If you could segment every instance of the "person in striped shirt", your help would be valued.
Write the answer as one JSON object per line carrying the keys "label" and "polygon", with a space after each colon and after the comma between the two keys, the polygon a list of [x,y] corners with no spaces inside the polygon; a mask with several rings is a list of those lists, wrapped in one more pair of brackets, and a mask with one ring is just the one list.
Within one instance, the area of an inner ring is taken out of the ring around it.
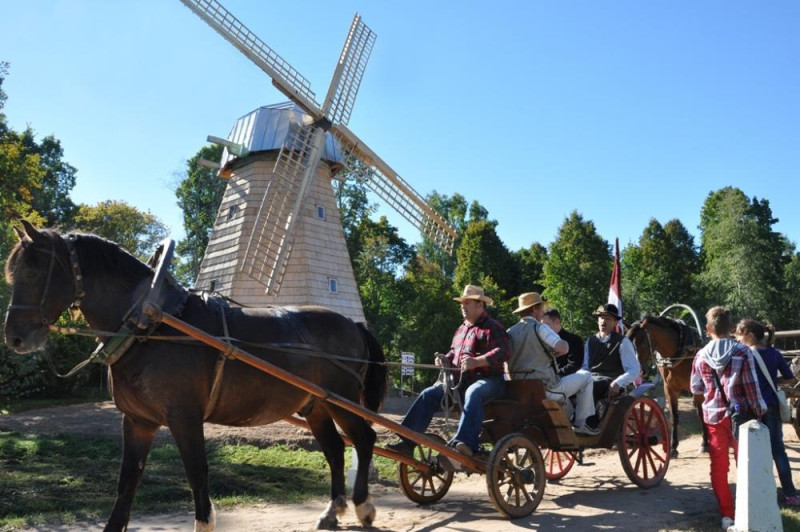
{"label": "person in striped shirt", "polygon": [[709,435],[710,479],[722,518],[722,528],[726,530],[734,524],[735,514],[734,498],[727,480],[730,465],[728,452],[729,446],[733,446],[735,458],[738,450],[737,427],[733,425],[731,414],[735,412],[743,419],[758,419],[768,411],[760,393],[753,357],[749,348],[730,337],[732,328],[730,310],[721,306],[714,306],[706,314],[706,329],[712,340],[695,357],[692,369],[690,386],[693,394],[703,396],[702,411]]}

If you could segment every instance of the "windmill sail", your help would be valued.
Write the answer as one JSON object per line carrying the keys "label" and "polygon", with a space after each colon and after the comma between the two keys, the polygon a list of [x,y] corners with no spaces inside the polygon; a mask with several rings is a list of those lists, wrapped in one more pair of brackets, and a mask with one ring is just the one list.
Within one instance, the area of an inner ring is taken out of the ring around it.
{"label": "windmill sail", "polygon": [[[266,115],[280,121],[278,107],[264,108],[240,119],[227,141],[241,148],[238,155],[225,149],[220,175],[232,177],[196,283],[250,295],[259,284],[272,304],[297,304],[300,297],[309,297],[308,303],[321,301],[320,286],[329,286],[332,296],[325,301],[341,308],[346,315],[363,316],[352,270],[330,181],[344,159],[345,175],[364,170],[362,177],[374,192],[435,243],[451,254],[457,234],[454,229],[432,209],[414,189],[347,128],[361,83],[376,37],[357,13],[353,19],[324,102],[319,104],[309,82],[222,6],[217,0],[180,0],[184,4],[271,77],[274,85],[307,115],[301,127],[296,127],[278,142],[267,141],[266,137],[279,128],[269,125],[257,135],[240,135],[243,131],[254,132],[255,125],[246,119]],[[328,154],[321,165],[322,151]],[[264,171],[273,160],[271,171]],[[325,179],[317,179],[318,170]],[[340,283],[344,291],[336,291]]]}

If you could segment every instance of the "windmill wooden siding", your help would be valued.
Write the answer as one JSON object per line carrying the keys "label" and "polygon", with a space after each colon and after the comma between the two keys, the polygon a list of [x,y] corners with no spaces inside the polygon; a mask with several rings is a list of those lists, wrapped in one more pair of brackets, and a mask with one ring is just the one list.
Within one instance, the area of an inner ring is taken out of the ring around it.
{"label": "windmill wooden siding", "polygon": [[[278,293],[266,293],[264,284],[242,271],[248,241],[252,233],[260,204],[270,182],[279,178],[272,173],[278,151],[269,151],[239,159],[232,170],[230,179],[224,194],[195,285],[198,289],[209,290],[213,287],[217,292],[247,306],[290,305],[316,304],[328,307],[356,321],[365,320],[331,184],[331,168],[325,161],[321,162],[300,213],[291,255]],[[330,279],[336,279],[337,292],[330,291]],[[318,217],[317,206],[324,208],[324,220]]]}

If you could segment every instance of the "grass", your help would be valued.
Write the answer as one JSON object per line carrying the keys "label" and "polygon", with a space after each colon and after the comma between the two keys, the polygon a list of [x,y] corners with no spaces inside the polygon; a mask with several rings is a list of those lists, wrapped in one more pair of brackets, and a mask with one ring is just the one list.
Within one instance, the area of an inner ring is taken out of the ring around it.
{"label": "grass", "polygon": [[[0,529],[12,529],[26,526],[43,527],[89,520],[101,520],[107,517],[113,504],[121,452],[119,445],[108,439],[70,436],[24,436],[17,433],[0,431]],[[218,509],[260,502],[290,503],[327,495],[329,491],[328,469],[322,453],[287,449],[283,445],[262,449],[249,445],[208,445],[208,459],[211,472],[211,495]],[[135,511],[141,513],[156,513],[192,508],[191,495],[176,447],[171,444],[152,449],[134,505]],[[396,463],[379,457],[376,464],[383,474],[396,479]]]}

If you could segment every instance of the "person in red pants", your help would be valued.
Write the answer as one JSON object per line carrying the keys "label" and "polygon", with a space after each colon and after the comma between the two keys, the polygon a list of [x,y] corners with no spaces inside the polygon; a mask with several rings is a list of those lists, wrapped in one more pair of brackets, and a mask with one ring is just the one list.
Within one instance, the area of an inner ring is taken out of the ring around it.
{"label": "person in red pants", "polygon": [[697,353],[693,364],[691,378],[691,391],[704,397],[702,406],[704,421],[708,427],[709,439],[710,475],[712,487],[722,516],[721,527],[725,530],[734,524],[735,514],[734,498],[728,481],[729,461],[729,447],[733,446],[735,459],[738,451],[737,433],[738,425],[749,419],[759,419],[768,411],[761,395],[750,348],[731,338],[731,319],[729,310],[720,306],[710,308],[706,315],[707,322],[706,329],[713,340]]}

